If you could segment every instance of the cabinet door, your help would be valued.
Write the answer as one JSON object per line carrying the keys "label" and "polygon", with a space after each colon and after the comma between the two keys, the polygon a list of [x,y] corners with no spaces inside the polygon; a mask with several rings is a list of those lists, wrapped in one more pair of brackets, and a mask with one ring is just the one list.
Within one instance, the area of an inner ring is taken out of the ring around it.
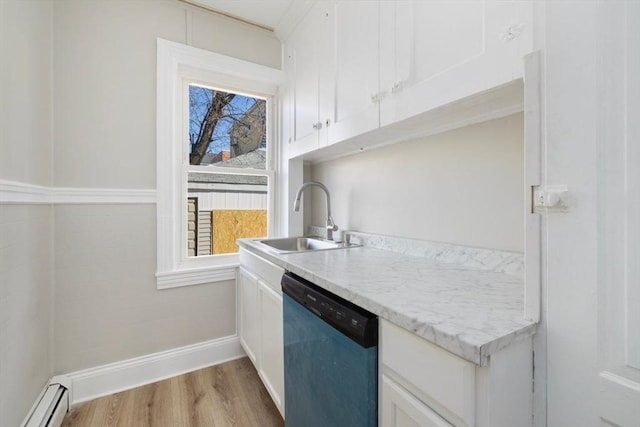
{"label": "cabinet door", "polygon": [[329,143],[339,142],[377,128],[379,124],[379,107],[378,103],[379,81],[379,3],[374,1],[357,2],[346,0],[340,0],[336,3],[335,16],[335,32],[336,36],[335,53],[335,98],[333,116],[328,125],[328,133]]}
{"label": "cabinet door", "polygon": [[254,365],[258,368],[258,361],[260,357],[260,320],[258,278],[240,266],[237,278],[239,310],[239,329],[240,341],[242,346]]}
{"label": "cabinet door", "polygon": [[260,374],[274,402],[284,417],[284,362],[283,331],[283,308],[282,296],[268,285],[259,280],[261,317],[259,326],[261,329],[261,353]]}
{"label": "cabinet door", "polygon": [[299,25],[297,30],[291,37],[286,50],[287,60],[291,62],[287,68],[291,71],[288,79],[292,82],[293,96],[293,127],[289,150],[289,156],[294,157],[318,148],[320,140],[324,141],[322,145],[326,145],[326,119],[330,117],[326,111],[332,100],[331,90],[332,84],[332,59],[333,35],[332,26],[333,18],[332,3],[324,2],[317,2]]}
{"label": "cabinet door", "polygon": [[288,49],[288,60],[291,61],[290,67],[293,90],[293,124],[291,145],[289,150],[291,157],[317,148],[318,136],[316,129],[318,121],[318,55],[315,44],[315,29],[311,18],[307,17],[300,25],[310,25],[309,31],[299,31],[292,37],[290,49]]}
{"label": "cabinet door", "polygon": [[332,122],[334,112],[335,90],[335,44],[336,40],[335,27],[335,1],[320,1],[317,5],[319,9],[318,13],[319,17],[318,39],[317,43],[319,55],[318,74],[319,78],[318,85],[318,115],[319,119],[318,126],[318,148],[328,145],[328,131]]}
{"label": "cabinet door", "polygon": [[532,4],[528,1],[493,1],[459,0],[405,1],[381,2],[381,89],[386,95],[381,105],[381,124],[386,125],[447,104],[522,77],[522,56],[531,50],[532,16]]}
{"label": "cabinet door", "polygon": [[407,391],[401,386],[386,376],[382,374],[381,401],[381,427],[452,427],[452,425],[446,421],[430,408]]}

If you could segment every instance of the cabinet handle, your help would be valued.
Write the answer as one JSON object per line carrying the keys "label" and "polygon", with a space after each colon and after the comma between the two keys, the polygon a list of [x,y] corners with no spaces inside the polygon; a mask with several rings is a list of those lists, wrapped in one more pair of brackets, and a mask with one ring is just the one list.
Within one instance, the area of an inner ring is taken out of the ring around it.
{"label": "cabinet handle", "polygon": [[328,117],[325,121],[325,126],[328,127],[330,126],[331,122],[331,121]]}
{"label": "cabinet handle", "polygon": [[522,33],[524,29],[525,25],[524,23],[515,23],[505,27],[499,34],[499,38],[504,42],[509,42],[519,37]]}
{"label": "cabinet handle", "polygon": [[318,122],[313,124],[313,129],[314,129],[318,130],[322,128],[322,123],[320,122]]}
{"label": "cabinet handle", "polygon": [[397,82],[395,83],[394,83],[391,89],[391,91],[392,93],[396,93],[400,91],[402,88],[402,82]]}
{"label": "cabinet handle", "polygon": [[371,96],[371,102],[374,103],[378,103],[380,101],[380,97],[379,94],[375,94]]}

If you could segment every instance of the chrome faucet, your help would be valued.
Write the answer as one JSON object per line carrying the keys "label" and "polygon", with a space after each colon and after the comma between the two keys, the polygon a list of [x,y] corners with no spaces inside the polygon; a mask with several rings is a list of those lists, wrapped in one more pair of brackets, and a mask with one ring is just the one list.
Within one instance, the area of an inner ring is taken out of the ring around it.
{"label": "chrome faucet", "polygon": [[331,215],[330,202],[330,197],[329,192],[326,186],[319,182],[314,181],[310,181],[302,184],[298,190],[294,202],[294,211],[298,212],[300,207],[300,202],[303,191],[307,188],[312,186],[316,186],[323,190],[326,197],[327,216],[326,225],[327,240],[333,240],[333,231],[338,231],[338,226],[334,223]]}

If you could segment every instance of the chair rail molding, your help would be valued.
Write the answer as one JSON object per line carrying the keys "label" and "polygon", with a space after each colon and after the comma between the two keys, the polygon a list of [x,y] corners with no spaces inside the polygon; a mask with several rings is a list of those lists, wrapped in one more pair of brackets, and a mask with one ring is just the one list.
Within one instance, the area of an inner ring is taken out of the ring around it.
{"label": "chair rail molding", "polygon": [[122,189],[100,188],[65,188],[44,186],[0,179],[0,204],[126,204],[156,204],[156,189]]}

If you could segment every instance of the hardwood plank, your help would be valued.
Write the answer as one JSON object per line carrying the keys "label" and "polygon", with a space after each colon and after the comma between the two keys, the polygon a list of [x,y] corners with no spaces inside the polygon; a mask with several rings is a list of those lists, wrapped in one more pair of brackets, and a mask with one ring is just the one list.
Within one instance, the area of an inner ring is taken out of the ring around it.
{"label": "hardwood plank", "polygon": [[99,404],[98,399],[96,399],[86,403],[82,405],[82,410],[73,410],[68,413],[65,417],[63,421],[63,426],[88,426],[93,424],[93,418]]}
{"label": "hardwood plank", "polygon": [[115,426],[119,426],[123,424],[121,418],[126,418],[122,415],[129,413],[133,407],[133,393],[122,392],[111,396],[110,398],[104,398],[104,402],[103,405],[97,407],[97,410],[93,420],[93,425],[98,425],[108,427]]}
{"label": "hardwood plank", "polygon": [[131,419],[125,420],[130,425],[141,426],[169,426],[173,425],[173,403],[171,393],[170,380],[164,380],[159,382],[147,385],[133,390],[133,397],[131,400]]}
{"label": "hardwood plank", "polygon": [[[251,402],[256,402],[260,404],[253,404],[251,410],[242,411],[248,418],[248,425],[260,425],[264,422],[267,425],[279,425],[282,419],[265,387],[260,383],[261,387],[255,387],[254,385],[257,374],[250,360],[246,357],[239,365],[233,374],[229,375],[237,385],[237,399],[245,405]],[[228,367],[221,366],[220,369],[228,369]]]}
{"label": "hardwood plank", "polygon": [[221,402],[212,395],[208,390],[200,377],[212,368],[208,368],[203,370],[193,372],[177,378],[177,386],[178,386],[182,404],[180,408],[183,420],[186,418],[189,423],[184,425],[196,426],[224,426],[224,419],[219,416],[222,409]]}
{"label": "hardwood plank", "polygon": [[63,423],[63,427],[146,427],[250,427],[254,426],[267,427],[283,427],[284,422],[259,378],[248,357],[229,362],[90,401],[72,410],[65,418]]}

